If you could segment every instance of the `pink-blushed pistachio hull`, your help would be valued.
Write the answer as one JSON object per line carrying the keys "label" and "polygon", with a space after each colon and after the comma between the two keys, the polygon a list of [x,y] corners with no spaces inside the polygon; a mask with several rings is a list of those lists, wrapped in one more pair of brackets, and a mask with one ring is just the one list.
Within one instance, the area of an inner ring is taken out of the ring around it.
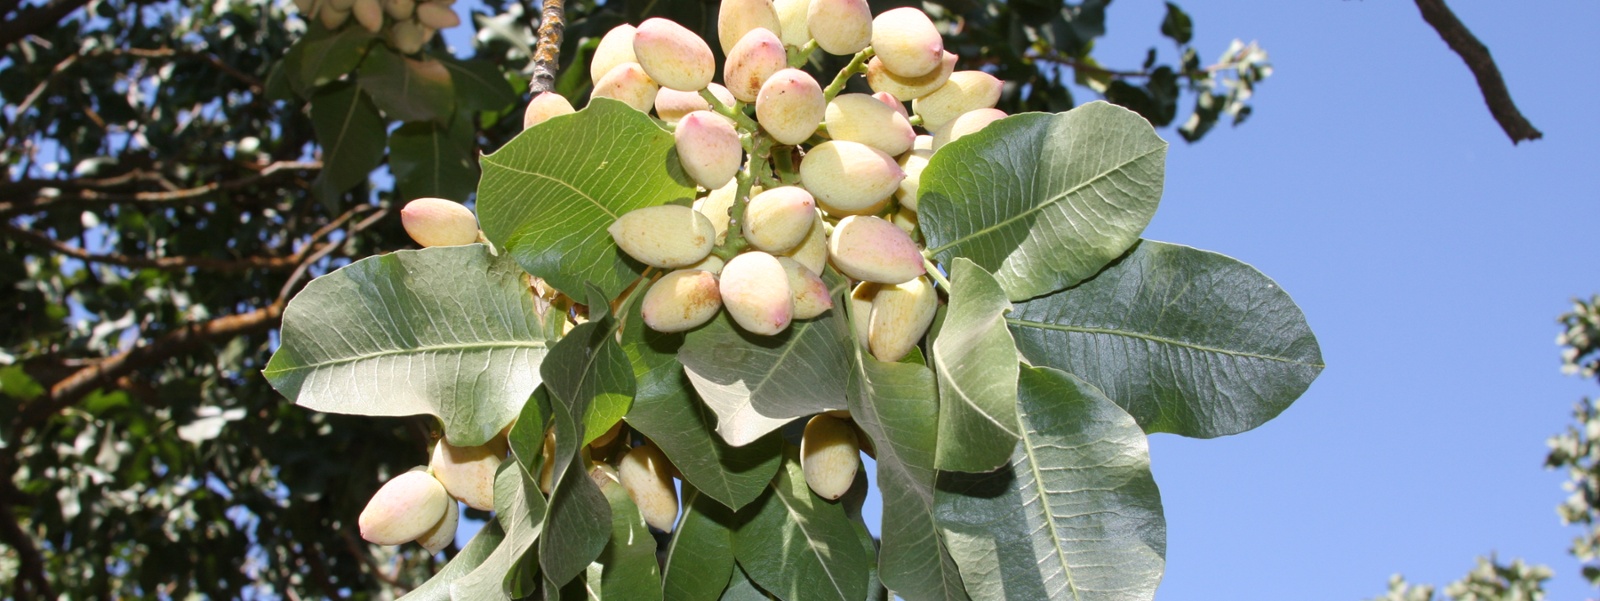
{"label": "pink-blushed pistachio hull", "polygon": [[1009,116],[999,109],[991,108],[985,108],[966,112],[947,123],[933,135],[933,147],[937,149],[961,137],[980,131],[991,123]]}
{"label": "pink-blushed pistachio hull", "polygon": [[730,183],[738,171],[744,156],[739,134],[729,120],[709,111],[696,111],[681,118],[674,132],[675,145],[680,162],[686,172],[703,188],[716,189]]}
{"label": "pink-blushed pistachio hull", "polygon": [[686,331],[700,326],[715,317],[722,308],[722,304],[717,277],[708,271],[684,269],[668,273],[650,287],[642,302],[642,318],[646,325],[659,332],[670,333]]}
{"label": "pink-blushed pistachio hull", "polygon": [[659,17],[646,20],[638,26],[634,40],[634,53],[639,63],[650,77],[664,87],[682,91],[697,91],[706,87],[715,76],[715,60],[710,48],[697,34],[673,21]]}
{"label": "pink-blushed pistachio hull", "polygon": [[598,83],[604,76],[617,66],[626,63],[638,63],[633,49],[637,28],[630,24],[624,23],[609,30],[601,39],[593,53],[589,68],[592,82]]}
{"label": "pink-blushed pistachio hull", "polygon": [[998,101],[1003,87],[1003,82],[992,75],[981,71],[960,71],[951,74],[948,81],[932,93],[913,101],[913,112],[923,118],[923,128],[933,133],[961,114],[978,109],[994,107]]}
{"label": "pink-blushed pistachio hull", "polygon": [[878,149],[891,156],[899,155],[910,149],[916,134],[907,117],[879,99],[867,94],[842,94],[837,96],[827,105],[824,122],[829,136],[835,140],[859,142]]}
{"label": "pink-blushed pistachio hull", "polygon": [[914,241],[903,231],[888,221],[874,216],[850,216],[840,221],[829,238],[829,256],[834,266],[841,272],[854,279],[893,285],[909,281],[925,273],[922,257]]}
{"label": "pink-blushed pistachio hull", "polygon": [[324,5],[319,13],[319,19],[325,28],[332,30],[337,29],[347,22],[352,15],[351,9],[340,9],[331,5]]}
{"label": "pink-blushed pistachio hull", "polygon": [[835,216],[873,213],[880,209],[897,188],[904,173],[894,158],[882,151],[862,143],[843,140],[832,140],[815,146],[806,154],[799,168],[802,184],[812,193],[824,211]]}
{"label": "pink-blushed pistachio hull", "polygon": [[954,71],[957,55],[946,51],[937,70],[918,77],[906,78],[890,73],[881,60],[876,57],[868,61],[866,76],[869,87],[876,92],[888,93],[903,101],[913,100],[927,96],[943,86]]}
{"label": "pink-blushed pistachio hull", "polygon": [[438,30],[453,28],[459,26],[461,22],[459,15],[449,7],[433,2],[424,2],[416,6],[416,17],[425,26]]}
{"label": "pink-blushed pistachio hull", "polygon": [[660,86],[648,75],[638,63],[629,62],[618,65],[603,76],[596,84],[591,93],[591,97],[604,97],[621,101],[642,112],[648,112],[653,106],[655,97]]}
{"label": "pink-blushed pistachio hull", "polygon": [[815,132],[825,115],[826,103],[822,88],[812,76],[798,69],[786,68],[775,73],[764,82],[757,96],[756,105],[757,119],[764,130],[778,143],[793,145],[802,143]]}
{"label": "pink-blushed pistachio hull", "polygon": [[[676,123],[684,116],[695,111],[710,110],[712,106],[696,91],[683,91],[664,88],[659,90],[655,99],[655,109],[658,117],[669,123]],[[706,88],[725,105],[732,106],[736,100],[729,90],[720,84],[710,83]]]}
{"label": "pink-blushed pistachio hull", "polygon": [[621,215],[608,229],[617,245],[630,256],[648,265],[664,268],[676,268],[694,264],[704,259],[714,246],[715,230],[705,216],[691,208],[677,205],[662,205],[637,209]]}
{"label": "pink-blushed pistachio hull", "polygon": [[410,20],[402,20],[393,24],[389,30],[390,41],[394,48],[401,53],[407,55],[414,54],[420,51],[425,42],[426,33],[422,25]]}
{"label": "pink-blushed pistachio hull", "polygon": [[859,454],[860,450],[855,431],[848,421],[824,414],[818,414],[808,422],[803,433],[800,452],[802,469],[807,484],[816,495],[829,500],[836,500],[846,493],[854,481],[860,463]]}
{"label": "pink-blushed pistachio hull", "polygon": [[447,510],[449,496],[442,484],[427,472],[418,470],[403,473],[387,482],[375,493],[358,518],[359,529],[363,539],[376,544],[397,545],[417,539],[439,522]]}
{"label": "pink-blushed pistachio hull", "polygon": [[915,236],[919,226],[917,213],[913,210],[903,208],[894,213],[891,217],[890,221],[896,226],[909,235]]}
{"label": "pink-blushed pistachio hull", "polygon": [[342,11],[348,11],[352,10],[354,4],[354,0],[325,0],[325,6]]}
{"label": "pink-blushed pistachio hull", "polygon": [[770,253],[781,253],[791,250],[803,242],[811,229],[816,217],[816,206],[812,195],[799,186],[785,186],[767,190],[751,198],[746,207],[742,232],[747,241],[757,249]]}
{"label": "pink-blushed pistachio hull", "polygon": [[[920,186],[920,176],[934,153],[931,148],[927,149],[914,148],[900,157],[898,162],[905,174],[896,191],[895,195],[902,208],[915,212],[918,206],[917,194]],[[931,147],[932,136],[919,136],[919,138],[927,138]]]}
{"label": "pink-blushed pistachio hull", "polygon": [[720,45],[725,56],[731,56],[737,43],[751,31],[758,28],[766,29],[775,35],[781,34],[782,27],[771,0],[724,0],[720,3],[717,24],[717,28]]}
{"label": "pink-blushed pistachio hull", "polygon": [[875,92],[872,97],[883,103],[902,116],[909,119],[910,115],[903,102],[888,92]]}
{"label": "pink-blushed pistachio hull", "polygon": [[556,116],[575,113],[575,109],[565,97],[554,92],[547,91],[536,95],[530,102],[525,111],[524,118],[524,130]]}
{"label": "pink-blushed pistachio hull", "polygon": [[459,506],[452,501],[447,503],[445,515],[435,525],[416,540],[428,553],[433,554],[440,552],[451,544],[455,538],[459,522]]}
{"label": "pink-blushed pistachio hull", "polygon": [[787,55],[782,41],[772,32],[763,27],[750,30],[728,53],[723,73],[724,82],[736,98],[744,102],[755,102],[763,85],[771,76],[787,67]]}
{"label": "pink-blushed pistachio hull", "polygon": [[689,270],[697,270],[709,272],[715,275],[720,274],[725,265],[725,261],[716,255],[712,254],[707,256],[705,259],[693,265],[683,268]]}
{"label": "pink-blushed pistachio hull", "polygon": [[854,336],[861,349],[867,350],[871,320],[872,300],[882,285],[873,282],[861,281],[853,289],[849,298],[850,320]]}
{"label": "pink-blushed pistachio hull", "polygon": [[785,45],[797,47],[801,47],[811,40],[811,36],[807,22],[810,0],[773,0],[773,6],[781,25],[780,37]]}
{"label": "pink-blushed pistachio hull", "polygon": [[819,215],[818,217],[814,218],[812,226],[807,233],[806,237],[798,246],[783,254],[798,262],[814,273],[821,274],[827,262],[827,237],[826,233],[827,225]]}
{"label": "pink-blushed pistachio hull", "polygon": [[414,241],[424,247],[465,245],[475,243],[479,237],[476,219],[471,211],[459,203],[450,200],[437,198],[419,198],[409,202],[400,210],[403,227]]}
{"label": "pink-blushed pistachio hull", "polygon": [[837,55],[852,55],[866,48],[872,40],[872,15],[867,0],[811,0],[807,15],[807,26],[818,46],[826,52]]}
{"label": "pink-blushed pistachio hull", "polygon": [[471,507],[481,510],[492,510],[494,506],[494,483],[495,473],[507,453],[505,440],[497,438],[484,445],[469,447],[456,447],[442,439],[436,444],[430,460],[429,468],[451,496],[466,503]]}
{"label": "pink-blushed pistachio hull", "polygon": [[706,197],[698,200],[694,203],[694,209],[703,214],[713,226],[716,244],[722,244],[725,240],[731,217],[731,209],[735,203],[738,190],[738,185],[736,180],[711,190]]}
{"label": "pink-blushed pistachio hull", "polygon": [[875,54],[889,71],[902,77],[918,77],[930,73],[940,65],[944,51],[942,39],[935,25],[923,11],[909,6],[886,11],[878,15],[873,22],[871,39]]}
{"label": "pink-blushed pistachio hull", "polygon": [[868,346],[872,354],[881,361],[895,362],[906,356],[921,339],[933,321],[937,308],[937,294],[927,277],[918,277],[896,285],[887,285],[880,288],[873,298],[871,320],[868,333]]}
{"label": "pink-blushed pistachio hull", "polygon": [[414,14],[416,6],[415,0],[384,0],[384,7],[385,11],[389,16],[397,21],[409,20]]}
{"label": "pink-blushed pistachio hull", "polygon": [[784,267],[792,295],[792,319],[811,319],[833,308],[833,300],[826,285],[817,274],[790,257],[778,256],[778,260]]}
{"label": "pink-blushed pistachio hull", "polygon": [[788,277],[781,263],[772,255],[758,251],[751,251],[736,256],[727,262],[720,277],[723,306],[737,324],[747,331],[760,335],[774,335],[788,328],[792,318],[792,294],[789,288]]}
{"label": "pink-blushed pistachio hull", "polygon": [[384,18],[382,6],[379,0],[357,0],[352,7],[353,14],[359,23],[370,32],[377,33],[382,29]]}
{"label": "pink-blushed pistachio hull", "polygon": [[621,458],[618,467],[618,479],[640,511],[648,525],[664,532],[671,532],[678,512],[678,500],[671,476],[672,469],[659,449],[648,442],[632,449]]}

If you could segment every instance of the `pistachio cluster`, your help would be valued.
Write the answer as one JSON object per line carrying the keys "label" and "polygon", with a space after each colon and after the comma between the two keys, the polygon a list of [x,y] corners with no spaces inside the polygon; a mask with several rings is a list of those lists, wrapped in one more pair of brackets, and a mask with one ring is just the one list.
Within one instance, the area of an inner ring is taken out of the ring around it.
{"label": "pistachio cluster", "polygon": [[390,480],[376,492],[357,520],[362,538],[377,544],[396,545],[416,541],[431,553],[440,552],[454,540],[459,520],[458,500],[475,509],[492,510],[494,506],[494,478],[497,468],[509,452],[503,433],[483,446],[456,447],[441,439],[436,443],[428,466],[415,468]]}
{"label": "pistachio cluster", "polygon": [[414,54],[436,35],[438,30],[456,27],[462,22],[452,7],[456,0],[294,0],[295,5],[307,19],[318,19],[328,30],[337,30],[353,20],[373,34],[384,33],[389,43],[403,54]]}

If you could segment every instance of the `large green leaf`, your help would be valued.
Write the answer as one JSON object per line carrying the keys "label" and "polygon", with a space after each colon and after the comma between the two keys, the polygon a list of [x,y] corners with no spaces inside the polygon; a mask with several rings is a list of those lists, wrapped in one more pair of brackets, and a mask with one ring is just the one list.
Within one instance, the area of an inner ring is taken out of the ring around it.
{"label": "large green leaf", "polygon": [[818,498],[807,486],[799,463],[798,450],[792,446],[785,449],[785,461],[769,492],[745,510],[753,512],[734,534],[734,552],[739,564],[754,582],[786,601],[859,601],[867,597],[871,557],[858,538],[855,524],[840,505]]}
{"label": "large green leaf", "polygon": [[402,121],[429,121],[445,124],[456,109],[456,99],[450,71],[443,63],[433,58],[413,59],[405,57],[380,44],[368,53],[360,68],[358,80],[360,86],[371,95],[376,105],[390,118]]}
{"label": "large green leaf", "polygon": [[1018,409],[1024,432],[1009,466],[988,474],[943,473],[936,496],[938,521],[945,531],[949,551],[958,563],[968,592],[976,599],[1059,599],[1077,601],[1135,601],[1152,599],[1164,569],[1165,525],[1158,491],[1150,471],[1147,439],[1133,419],[1094,387],[1066,373],[1046,368],[1025,368],[1020,372]]}
{"label": "large green leaf", "polygon": [[468,115],[461,112],[446,126],[430,122],[407,123],[390,133],[390,168],[395,177],[397,193],[403,199],[426,197],[446,198],[464,203],[475,190],[478,179],[477,165],[472,159],[475,154],[475,130]]}
{"label": "large green leaf", "polygon": [[327,86],[311,97],[311,117],[318,143],[322,148],[322,168],[312,186],[325,205],[332,206],[342,193],[367,180],[370,173],[382,163],[386,138],[385,123],[370,98],[358,85],[346,82]]}
{"label": "large green leaf", "polygon": [[887,586],[906,599],[963,601],[967,599],[956,565],[945,550],[934,520],[935,452],[940,408],[932,372],[920,363],[883,363],[852,343],[853,368],[850,375],[850,412],[856,424],[869,436],[876,451],[877,481],[885,510],[882,516],[882,545],[878,552],[878,575]]}
{"label": "large green leaf", "polygon": [[982,472],[993,470],[1008,461],[1019,435],[1016,411],[1017,350],[1003,318],[1012,308],[999,284],[993,276],[965,258],[956,258],[953,264],[947,311],[932,346],[933,365],[938,377],[940,404],[937,468],[944,470]]}
{"label": "large green leaf", "polygon": [[482,244],[401,251],[363,259],[312,281],[294,298],[284,313],[280,347],[262,372],[276,389],[298,404],[320,411],[385,416],[432,414],[443,420],[445,435],[454,445],[482,445],[508,424],[541,381],[539,369],[549,341],[548,327],[536,314],[523,272],[510,259],[492,257]]}
{"label": "large green leaf", "polygon": [[[499,524],[491,521],[485,525],[461,551],[427,581],[402,597],[403,601],[447,601],[451,599],[451,588],[454,583],[483,566],[500,547],[504,545],[505,535]],[[500,559],[495,557],[495,564],[499,565]]]}
{"label": "large green leaf", "polygon": [[533,477],[515,461],[503,462],[495,478],[495,504],[497,524],[507,537],[479,567],[450,585],[451,598],[455,601],[468,601],[505,597],[506,576],[533,547],[543,530],[542,523],[546,510],[545,500],[528,486]]}
{"label": "large green leaf", "polygon": [[696,391],[717,416],[717,431],[730,445],[745,446],[798,417],[846,407],[845,379],[849,369],[848,348],[853,342],[842,335],[840,311],[829,311],[816,318],[792,323],[788,329],[774,336],[758,336],[742,330],[726,314],[688,335],[678,357]]}
{"label": "large green leaf", "polygon": [[1094,102],[1060,114],[1029,113],[1009,117],[939,149],[921,175],[918,220],[930,251],[945,266],[960,255],[995,275],[1011,300],[1022,300],[1067,287],[1089,277],[1134,244],[1153,215],[1162,194],[1166,145],[1143,118],[1128,110],[1102,102]]}
{"label": "large green leaf", "polygon": [[775,598],[756,587],[742,569],[735,568],[725,590],[720,598],[720,601],[767,601]]}
{"label": "large green leaf", "polygon": [[634,209],[693,198],[694,190],[677,165],[672,135],[645,114],[611,99],[596,99],[576,114],[556,117],[527,130],[493,154],[481,158],[484,171],[479,188],[477,206],[483,230],[491,242],[508,249],[524,268],[569,295],[582,296],[584,281],[594,283],[609,296],[616,296],[643,268],[620,252],[606,230],[619,216]]}
{"label": "large green leaf", "polygon": [[302,95],[316,87],[326,85],[355,70],[361,64],[371,45],[378,39],[362,27],[346,27],[334,33],[321,26],[311,26],[303,38],[296,41],[285,55],[286,74],[293,88]]}
{"label": "large green leaf", "polygon": [[612,516],[612,525],[610,538],[605,548],[589,569],[589,588],[600,591],[600,599],[622,599],[648,601],[662,599],[662,578],[656,557],[656,542],[639,510],[624,487],[618,482],[607,479],[601,489],[609,504]]}
{"label": "large green leaf", "polygon": [[1324,367],[1318,344],[1298,307],[1276,283],[1250,266],[1223,255],[1172,244],[1145,241],[1093,279],[1074,288],[1020,304],[1008,320],[1020,350],[1032,364],[1056,367],[1094,384],[1135,417],[1146,432],[1168,432],[1197,437],[1213,437],[1247,431],[1276,416],[1302,394]]}
{"label": "large green leaf", "polygon": [[716,601],[729,583],[730,577],[736,570],[732,547],[733,514],[725,508],[686,482],[682,487],[682,513],[677,523],[663,561],[662,588],[666,601]]}
{"label": "large green leaf", "polygon": [[430,56],[440,61],[449,69],[459,105],[465,109],[487,111],[500,111],[511,107],[520,100],[502,72],[493,62],[480,59],[462,60],[446,55],[433,56],[430,52]]}
{"label": "large green leaf", "polygon": [[728,507],[738,509],[758,497],[773,477],[781,460],[781,441],[776,433],[768,434],[742,447],[730,447],[716,432],[717,418],[694,392],[677,357],[684,340],[683,334],[662,334],[645,327],[639,309],[628,312],[628,321],[623,331],[623,347],[632,362],[637,383],[636,398],[627,416],[628,423],[651,439],[665,454],[689,484]]}

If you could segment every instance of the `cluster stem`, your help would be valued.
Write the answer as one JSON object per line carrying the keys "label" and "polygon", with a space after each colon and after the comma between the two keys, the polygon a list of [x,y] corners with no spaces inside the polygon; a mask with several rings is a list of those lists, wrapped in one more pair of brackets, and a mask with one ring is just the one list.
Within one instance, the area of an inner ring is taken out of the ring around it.
{"label": "cluster stem", "polygon": [[699,95],[708,102],[714,112],[734,120],[740,129],[747,131],[756,131],[759,126],[739,109],[724,104],[708,89],[700,89]]}
{"label": "cluster stem", "polygon": [[926,273],[937,283],[939,287],[945,289],[947,293],[951,290],[951,285],[949,281],[940,270],[940,268],[928,258],[924,256],[923,261]]}
{"label": "cluster stem", "polygon": [[850,63],[840,70],[834,79],[824,90],[825,99],[831,101],[845,86],[854,74],[865,72],[866,62],[875,55],[874,48],[869,47],[855,54]]}

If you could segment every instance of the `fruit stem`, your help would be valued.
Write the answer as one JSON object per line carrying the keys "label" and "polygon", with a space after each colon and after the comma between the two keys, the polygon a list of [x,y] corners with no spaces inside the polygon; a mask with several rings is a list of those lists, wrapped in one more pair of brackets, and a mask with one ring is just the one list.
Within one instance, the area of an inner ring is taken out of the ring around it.
{"label": "fruit stem", "polygon": [[850,63],[840,70],[834,79],[824,91],[826,101],[830,101],[844,88],[850,77],[854,75],[865,71],[865,64],[874,54],[874,48],[869,47],[855,54]]}
{"label": "fruit stem", "polygon": [[938,266],[929,259],[924,256],[923,262],[926,272],[941,288],[945,289],[948,294],[951,289],[951,285]]}
{"label": "fruit stem", "polygon": [[724,104],[708,89],[701,89],[698,94],[707,101],[714,111],[735,121],[741,129],[751,132],[758,130],[758,125],[741,111]]}
{"label": "fruit stem", "polygon": [[923,125],[923,119],[921,115],[911,115],[908,119],[911,125],[919,127]]}
{"label": "fruit stem", "polygon": [[799,179],[797,170],[793,160],[793,154],[790,148],[784,147],[773,153],[774,164],[777,172],[779,181],[785,185],[790,185],[798,183]]}
{"label": "fruit stem", "polygon": [[767,156],[771,151],[773,144],[771,139],[764,135],[759,135],[754,138],[754,145],[744,169],[736,174],[737,185],[734,203],[730,211],[730,217],[725,242],[713,249],[713,253],[726,261],[741,252],[748,244],[742,233],[742,224],[752,185],[758,174],[765,174],[767,170]]}
{"label": "fruit stem", "polygon": [[806,64],[814,52],[818,45],[815,39],[811,39],[804,45],[797,49],[789,48],[788,55],[788,66],[792,68],[798,68]]}

